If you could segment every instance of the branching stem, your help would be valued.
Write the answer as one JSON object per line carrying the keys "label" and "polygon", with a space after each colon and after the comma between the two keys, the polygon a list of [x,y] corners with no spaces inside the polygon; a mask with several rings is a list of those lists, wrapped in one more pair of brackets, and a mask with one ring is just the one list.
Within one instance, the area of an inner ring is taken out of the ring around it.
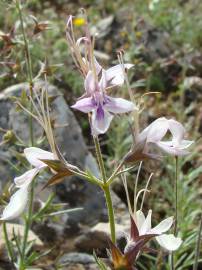
{"label": "branching stem", "polygon": [[110,225],[111,237],[112,242],[115,244],[116,242],[115,223],[113,205],[110,190],[110,186],[108,183],[105,170],[104,164],[101,151],[99,140],[97,136],[94,136],[94,141],[96,152],[97,159],[101,173],[102,179],[102,185],[100,185],[102,188],[104,192],[107,206],[108,212],[108,216]]}

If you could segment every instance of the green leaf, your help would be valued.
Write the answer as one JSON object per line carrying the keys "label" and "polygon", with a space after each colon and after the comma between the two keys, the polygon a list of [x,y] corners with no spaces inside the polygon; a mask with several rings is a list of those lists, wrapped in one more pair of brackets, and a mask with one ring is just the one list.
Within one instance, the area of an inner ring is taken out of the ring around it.
{"label": "green leaf", "polygon": [[72,212],[77,211],[83,210],[83,208],[75,208],[73,209],[68,209],[55,212],[53,212],[49,214],[44,215],[44,217],[54,216],[58,215],[62,215],[63,214]]}
{"label": "green leaf", "polygon": [[107,267],[105,263],[104,265],[104,262],[99,258],[97,256],[95,252],[96,251],[93,251],[93,255],[97,265],[98,265],[99,269],[102,270],[107,270],[111,269]]}

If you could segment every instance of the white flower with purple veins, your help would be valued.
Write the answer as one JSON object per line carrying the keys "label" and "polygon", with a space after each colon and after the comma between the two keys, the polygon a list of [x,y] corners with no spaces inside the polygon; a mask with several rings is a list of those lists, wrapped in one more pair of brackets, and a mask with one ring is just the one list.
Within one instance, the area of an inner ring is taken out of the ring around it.
{"label": "white flower with purple veins", "polygon": [[[136,109],[133,103],[122,98],[113,98],[107,95],[105,89],[111,86],[119,85],[123,84],[124,80],[124,76],[121,64],[106,70],[102,70],[102,75],[100,80],[96,81],[95,77],[92,71],[89,71],[86,77],[84,84],[87,97],[82,97],[71,107],[86,113],[92,112],[92,117],[91,121],[92,129],[93,134],[96,135],[105,133],[108,129],[113,118],[114,114],[126,113]],[[133,65],[127,64],[126,63],[125,68],[129,68]],[[99,69],[95,69],[98,71]]]}
{"label": "white flower with purple veins", "polygon": [[162,221],[156,226],[153,229],[151,226],[151,222],[152,210],[149,210],[147,217],[144,216],[143,212],[140,210],[136,212],[136,223],[139,233],[140,236],[148,234],[155,235],[156,235],[156,239],[159,244],[164,248],[170,251],[173,251],[178,249],[182,243],[182,242],[181,238],[177,237],[176,237],[172,234],[165,234],[171,227],[173,223],[173,217],[170,217]]}

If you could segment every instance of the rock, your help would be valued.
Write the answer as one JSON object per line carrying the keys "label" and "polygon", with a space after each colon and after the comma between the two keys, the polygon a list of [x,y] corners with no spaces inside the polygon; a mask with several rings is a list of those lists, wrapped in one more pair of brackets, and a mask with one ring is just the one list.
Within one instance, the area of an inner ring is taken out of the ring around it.
{"label": "rock", "polygon": [[[10,223],[7,223],[6,226],[9,240],[11,241],[13,238],[13,231],[14,231],[16,235],[23,236],[24,234],[24,226],[22,225]],[[43,243],[39,238],[34,232],[30,230],[28,236],[28,241],[34,241],[36,246],[43,246]],[[0,227],[0,251],[4,249],[5,245],[5,243],[3,231],[2,224]]]}
{"label": "rock", "polygon": [[[95,224],[106,216],[105,200],[103,194],[99,188],[78,177],[71,177],[55,187],[56,197],[55,201],[67,203],[69,208],[82,207],[83,211],[66,214],[61,217],[61,223],[65,232],[70,232],[79,230],[79,224],[84,224],[93,225]],[[81,129],[74,115],[68,106],[65,100],[57,88],[51,85],[48,85],[48,91],[50,96],[57,96],[52,103],[51,108],[51,114],[58,128],[55,129],[55,133],[56,141],[61,151],[69,162],[82,168],[87,168],[96,175],[98,175],[98,168],[95,160],[92,155],[88,150],[81,132]],[[1,92],[0,99],[0,126],[6,130],[12,130],[23,140],[28,143],[29,134],[28,123],[28,118],[26,113],[17,111],[10,100],[11,96],[20,96],[22,89],[28,89],[28,84],[23,83],[8,88]],[[3,169],[3,174],[1,171],[0,176],[2,186],[5,182],[10,180],[12,182],[16,172],[11,170],[9,166],[6,163],[1,165]],[[2,156],[7,157],[8,160],[15,163],[15,151],[10,151],[12,148],[5,145],[2,149]],[[34,130],[37,137],[42,134],[42,130],[37,123],[35,123]],[[44,82],[39,82],[34,85],[35,91],[44,86]],[[43,194],[47,194],[46,190],[45,192],[37,192],[38,196],[44,200],[47,198]],[[23,148],[19,148],[20,152],[22,152]]]}
{"label": "rock", "polygon": [[183,84],[184,93],[183,100],[184,106],[188,106],[193,102],[199,102],[199,100],[202,100],[202,78],[195,76],[185,77]]}
{"label": "rock", "polygon": [[60,267],[60,269],[67,270],[93,270],[97,269],[94,258],[93,256],[85,253],[81,253],[73,252],[72,253],[64,254],[60,259],[58,263]]}
{"label": "rock", "polygon": [[[109,223],[99,223],[93,227],[87,232],[86,233],[79,236],[75,239],[75,245],[77,249],[83,252],[92,252],[93,250],[97,250],[105,252],[105,251],[108,246],[108,240],[110,237],[110,227]],[[130,224],[130,220],[128,215],[123,215],[122,222],[123,223],[117,224],[116,225],[116,237],[118,242],[122,245],[123,240],[124,240],[126,235],[129,234]],[[118,221],[121,222],[121,220]]]}

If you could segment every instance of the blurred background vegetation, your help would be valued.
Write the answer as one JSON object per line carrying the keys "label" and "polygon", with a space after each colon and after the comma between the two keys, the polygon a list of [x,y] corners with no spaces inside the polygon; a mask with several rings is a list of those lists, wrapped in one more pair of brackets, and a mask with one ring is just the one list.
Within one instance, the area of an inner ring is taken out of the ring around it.
{"label": "blurred background vegetation", "polygon": [[[196,143],[190,156],[180,161],[181,170],[180,179],[181,193],[180,200],[181,228],[182,238],[186,239],[178,254],[178,270],[185,269],[192,269],[201,205],[202,190],[201,143],[200,139],[202,131],[202,19],[202,0],[127,0],[123,1],[101,0],[70,1],[62,0],[53,1],[49,0],[31,0],[22,2],[24,6],[24,16],[31,54],[34,77],[43,69],[45,63],[49,81],[56,85],[70,105],[83,93],[83,81],[75,67],[67,47],[65,35],[65,26],[68,14],[81,17],[80,8],[86,8],[92,31],[98,32],[95,46],[97,59],[106,67],[118,62],[116,52],[123,48],[125,61],[134,63],[135,67],[129,74],[135,97],[139,100],[145,92],[160,92],[160,94],[151,94],[143,97],[145,108],[140,119],[142,128],[159,116],[174,117],[183,123],[188,131],[187,138],[194,139]],[[22,36],[18,16],[12,1],[0,1],[0,92],[9,86],[26,80],[24,52],[21,40]],[[155,209],[157,219],[173,213],[173,188],[174,163],[173,159],[161,163],[151,186],[152,192],[147,201],[147,206]],[[130,147],[131,139],[126,116],[121,122],[118,117],[113,123],[108,134],[101,138],[105,156],[109,158],[108,165],[110,171],[112,166]],[[160,252],[157,259],[151,255],[149,267],[143,259],[140,263],[140,269],[169,269]],[[83,114],[75,113],[80,124],[87,143],[90,147],[92,143],[90,139],[88,122]],[[114,189],[121,198],[125,200],[122,184],[117,180]],[[145,184],[148,168],[145,168],[142,177],[141,186]],[[115,93],[127,96],[126,88],[117,89]],[[82,25],[77,24],[75,28],[78,35],[82,35]],[[149,171],[155,169],[155,164],[150,163]],[[132,184],[134,176],[128,176]]]}

